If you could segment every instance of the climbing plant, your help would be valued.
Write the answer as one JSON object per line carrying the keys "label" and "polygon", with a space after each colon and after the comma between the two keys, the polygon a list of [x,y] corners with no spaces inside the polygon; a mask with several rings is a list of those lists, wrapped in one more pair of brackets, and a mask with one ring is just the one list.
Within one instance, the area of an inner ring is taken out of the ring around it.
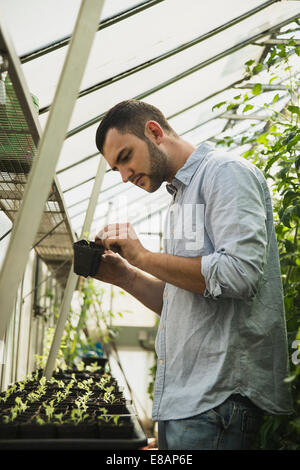
{"label": "climbing plant", "polygon": [[[111,309],[105,306],[104,298],[106,293],[105,289],[96,285],[91,277],[86,279],[81,278],[75,306],[71,308],[70,314],[67,321],[63,338],[64,345],[63,348],[65,361],[68,365],[72,364],[78,356],[88,354],[93,351],[96,353],[108,343],[114,339],[118,333],[118,328],[114,326],[112,321],[115,315]],[[117,312],[117,315],[122,316],[122,312]],[[92,334],[90,332],[89,325],[91,326]]]}
{"label": "climbing plant", "polygon": [[[234,112],[257,119],[258,125],[253,122],[244,134],[234,135],[234,128],[217,140],[216,144],[221,147],[246,149],[243,153],[243,157],[250,160],[262,170],[268,182],[273,198],[274,217],[280,257],[290,361],[290,375],[285,380],[291,384],[295,413],[289,416],[269,416],[265,418],[260,431],[257,446],[262,449],[300,449],[300,353],[296,349],[300,344],[300,297],[300,240],[299,236],[300,210],[300,187],[299,183],[300,163],[300,141],[299,122],[300,118],[299,97],[299,68],[297,74],[295,58],[300,55],[300,48],[292,38],[287,45],[272,46],[264,63],[257,63],[252,59],[245,64],[245,73],[252,83],[250,91],[238,94],[230,101],[224,101],[216,104],[213,109],[226,112]],[[270,99],[270,89],[275,88],[274,84],[279,84],[278,91],[273,92]],[[262,113],[265,117],[263,121],[258,121]],[[258,81],[258,77],[263,77],[263,82]]]}

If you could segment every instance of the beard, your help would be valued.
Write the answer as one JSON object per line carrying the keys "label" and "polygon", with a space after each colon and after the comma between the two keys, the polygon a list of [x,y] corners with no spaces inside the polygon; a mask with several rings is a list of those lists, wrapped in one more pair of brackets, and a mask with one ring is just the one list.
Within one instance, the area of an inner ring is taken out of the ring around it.
{"label": "beard", "polygon": [[167,155],[162,151],[154,144],[149,140],[151,139],[146,138],[146,142],[148,147],[149,152],[150,164],[150,171],[148,175],[147,175],[149,179],[150,183],[149,187],[148,192],[152,192],[156,191],[167,178]]}

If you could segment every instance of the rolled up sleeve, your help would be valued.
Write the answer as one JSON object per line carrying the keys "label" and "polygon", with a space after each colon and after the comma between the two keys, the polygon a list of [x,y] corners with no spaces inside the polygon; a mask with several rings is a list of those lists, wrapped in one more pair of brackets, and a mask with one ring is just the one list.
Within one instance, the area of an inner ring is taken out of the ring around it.
{"label": "rolled up sleeve", "polygon": [[242,299],[252,299],[256,294],[258,285],[263,273],[266,257],[268,242],[266,223],[267,218],[264,197],[264,192],[255,170],[242,162],[231,160],[220,165],[213,179],[209,181],[205,209],[205,226],[209,237],[214,247],[214,252],[202,257],[201,270],[206,282],[206,289],[203,296],[215,299],[222,297]]}

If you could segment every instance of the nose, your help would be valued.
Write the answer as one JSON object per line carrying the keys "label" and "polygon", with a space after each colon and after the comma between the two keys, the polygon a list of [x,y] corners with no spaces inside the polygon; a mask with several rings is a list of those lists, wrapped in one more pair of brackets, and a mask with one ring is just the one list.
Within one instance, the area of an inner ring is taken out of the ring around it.
{"label": "nose", "polygon": [[121,169],[120,168],[120,173],[123,181],[124,183],[128,182],[130,177],[132,174],[133,173],[129,170],[125,168]]}

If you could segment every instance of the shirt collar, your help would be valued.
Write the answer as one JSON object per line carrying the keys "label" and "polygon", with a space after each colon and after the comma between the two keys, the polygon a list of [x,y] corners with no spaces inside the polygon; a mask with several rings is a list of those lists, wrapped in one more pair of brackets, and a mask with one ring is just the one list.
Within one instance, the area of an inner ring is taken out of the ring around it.
{"label": "shirt collar", "polygon": [[173,179],[172,182],[166,185],[166,189],[173,195],[176,193],[180,185],[183,184],[187,186],[190,182],[193,176],[200,165],[208,153],[213,150],[213,145],[207,142],[203,142],[199,147],[197,147],[194,151],[189,157],[186,161],[184,165],[178,170]]}

